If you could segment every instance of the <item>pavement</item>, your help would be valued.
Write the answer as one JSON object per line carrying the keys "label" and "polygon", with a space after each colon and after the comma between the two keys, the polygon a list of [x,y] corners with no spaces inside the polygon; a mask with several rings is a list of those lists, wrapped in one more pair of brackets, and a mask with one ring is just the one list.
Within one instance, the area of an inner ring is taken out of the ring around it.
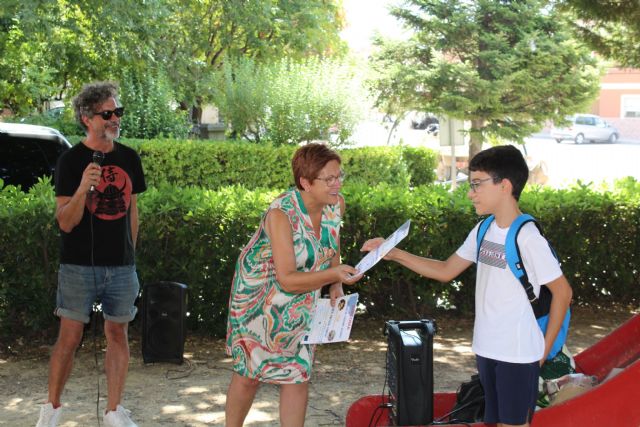
{"label": "pavement", "polygon": [[[574,185],[578,181],[598,185],[602,183],[609,185],[617,179],[630,176],[640,181],[640,139],[622,138],[613,144],[603,143],[590,143],[577,145],[568,140],[558,144],[548,133],[543,131],[526,138],[523,148],[531,168],[538,166],[543,175],[540,183],[558,188]],[[440,145],[439,138],[422,130],[412,129],[409,120],[403,121],[389,136],[390,124],[378,120],[370,119],[360,123],[356,128],[353,138],[356,142],[355,146],[389,146],[401,145],[426,147],[446,155],[450,153],[450,147]],[[468,154],[468,145],[456,146],[456,155]]]}

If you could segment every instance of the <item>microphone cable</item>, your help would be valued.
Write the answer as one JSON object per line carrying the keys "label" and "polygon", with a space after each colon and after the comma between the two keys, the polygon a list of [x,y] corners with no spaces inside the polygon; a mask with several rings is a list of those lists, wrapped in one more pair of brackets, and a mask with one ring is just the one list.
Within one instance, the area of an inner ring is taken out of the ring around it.
{"label": "microphone cable", "polygon": [[[96,415],[98,427],[101,425],[100,420],[99,400],[100,398],[100,372],[98,360],[97,337],[97,325],[99,321],[99,314],[95,307],[96,303],[95,300],[92,305],[92,309],[91,314],[93,318],[93,339],[94,363],[96,374],[96,388],[97,392],[96,399]],[[95,242],[94,233],[94,213],[89,210],[90,218],[90,260],[92,269],[95,295],[97,299],[98,294],[94,255],[94,246]],[[104,159],[105,155],[102,151],[94,151],[92,155],[92,162],[101,166]],[[96,192],[95,186],[91,185],[88,195],[89,201],[89,207],[92,207],[95,200]]]}
{"label": "microphone cable", "polygon": [[[391,389],[388,378],[389,378],[389,365],[390,349],[388,344],[385,357],[385,376],[381,394],[381,401],[378,405],[374,410],[368,423],[368,427],[376,427],[381,418],[384,413],[384,409],[388,409],[391,412],[393,409],[393,404],[390,402],[391,398]],[[389,388],[388,396],[385,396],[385,389]]]}
{"label": "microphone cable", "polygon": [[[93,336],[94,364],[96,375],[96,387],[97,391],[96,402],[96,416],[98,424],[98,427],[100,427],[100,412],[99,408],[100,388],[100,373],[98,360],[97,337],[97,325],[99,321],[99,314],[95,307],[95,300],[92,305],[92,310],[91,314],[93,319],[93,328],[92,326]],[[97,283],[94,256],[94,220],[93,222],[94,214],[89,210],[90,218],[90,257],[95,295],[98,296]],[[89,200],[89,205],[90,207],[96,194],[94,189],[88,193]]]}

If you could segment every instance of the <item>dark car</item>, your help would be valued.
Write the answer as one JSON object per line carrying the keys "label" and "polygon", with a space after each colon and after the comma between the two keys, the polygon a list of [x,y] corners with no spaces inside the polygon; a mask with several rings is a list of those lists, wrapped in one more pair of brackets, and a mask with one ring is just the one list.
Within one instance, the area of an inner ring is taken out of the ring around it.
{"label": "dark car", "polygon": [[422,130],[427,129],[428,126],[434,124],[438,124],[439,122],[438,118],[428,113],[418,112],[412,115],[411,120],[411,127],[414,129],[420,129]]}
{"label": "dark car", "polygon": [[52,128],[26,124],[0,123],[0,177],[6,185],[17,185],[25,192],[38,181],[38,177],[53,176],[57,160],[60,155],[71,147],[69,141],[59,132]]}

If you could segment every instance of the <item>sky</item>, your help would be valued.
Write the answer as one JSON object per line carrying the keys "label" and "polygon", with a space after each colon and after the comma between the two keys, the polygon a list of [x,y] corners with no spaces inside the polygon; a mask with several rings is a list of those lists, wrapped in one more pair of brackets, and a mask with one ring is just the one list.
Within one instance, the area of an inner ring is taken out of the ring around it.
{"label": "sky", "polygon": [[371,38],[376,30],[386,37],[393,38],[397,38],[401,36],[402,32],[402,28],[396,19],[388,14],[388,6],[398,2],[394,0],[343,0],[343,3],[346,15],[346,24],[345,29],[341,32],[341,37],[346,40],[353,51],[366,56],[370,53],[371,47]]}

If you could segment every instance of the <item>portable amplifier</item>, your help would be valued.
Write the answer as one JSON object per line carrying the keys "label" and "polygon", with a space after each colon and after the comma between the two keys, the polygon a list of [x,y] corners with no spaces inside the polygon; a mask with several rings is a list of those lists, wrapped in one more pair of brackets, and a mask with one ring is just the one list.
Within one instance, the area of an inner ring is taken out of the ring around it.
{"label": "portable amplifier", "polygon": [[416,321],[387,321],[385,325],[385,334],[388,338],[388,347],[386,365],[389,387],[389,401],[392,406],[390,412],[390,423],[397,426],[430,424],[433,420],[433,337],[436,332],[436,326],[434,321],[429,318]]}

